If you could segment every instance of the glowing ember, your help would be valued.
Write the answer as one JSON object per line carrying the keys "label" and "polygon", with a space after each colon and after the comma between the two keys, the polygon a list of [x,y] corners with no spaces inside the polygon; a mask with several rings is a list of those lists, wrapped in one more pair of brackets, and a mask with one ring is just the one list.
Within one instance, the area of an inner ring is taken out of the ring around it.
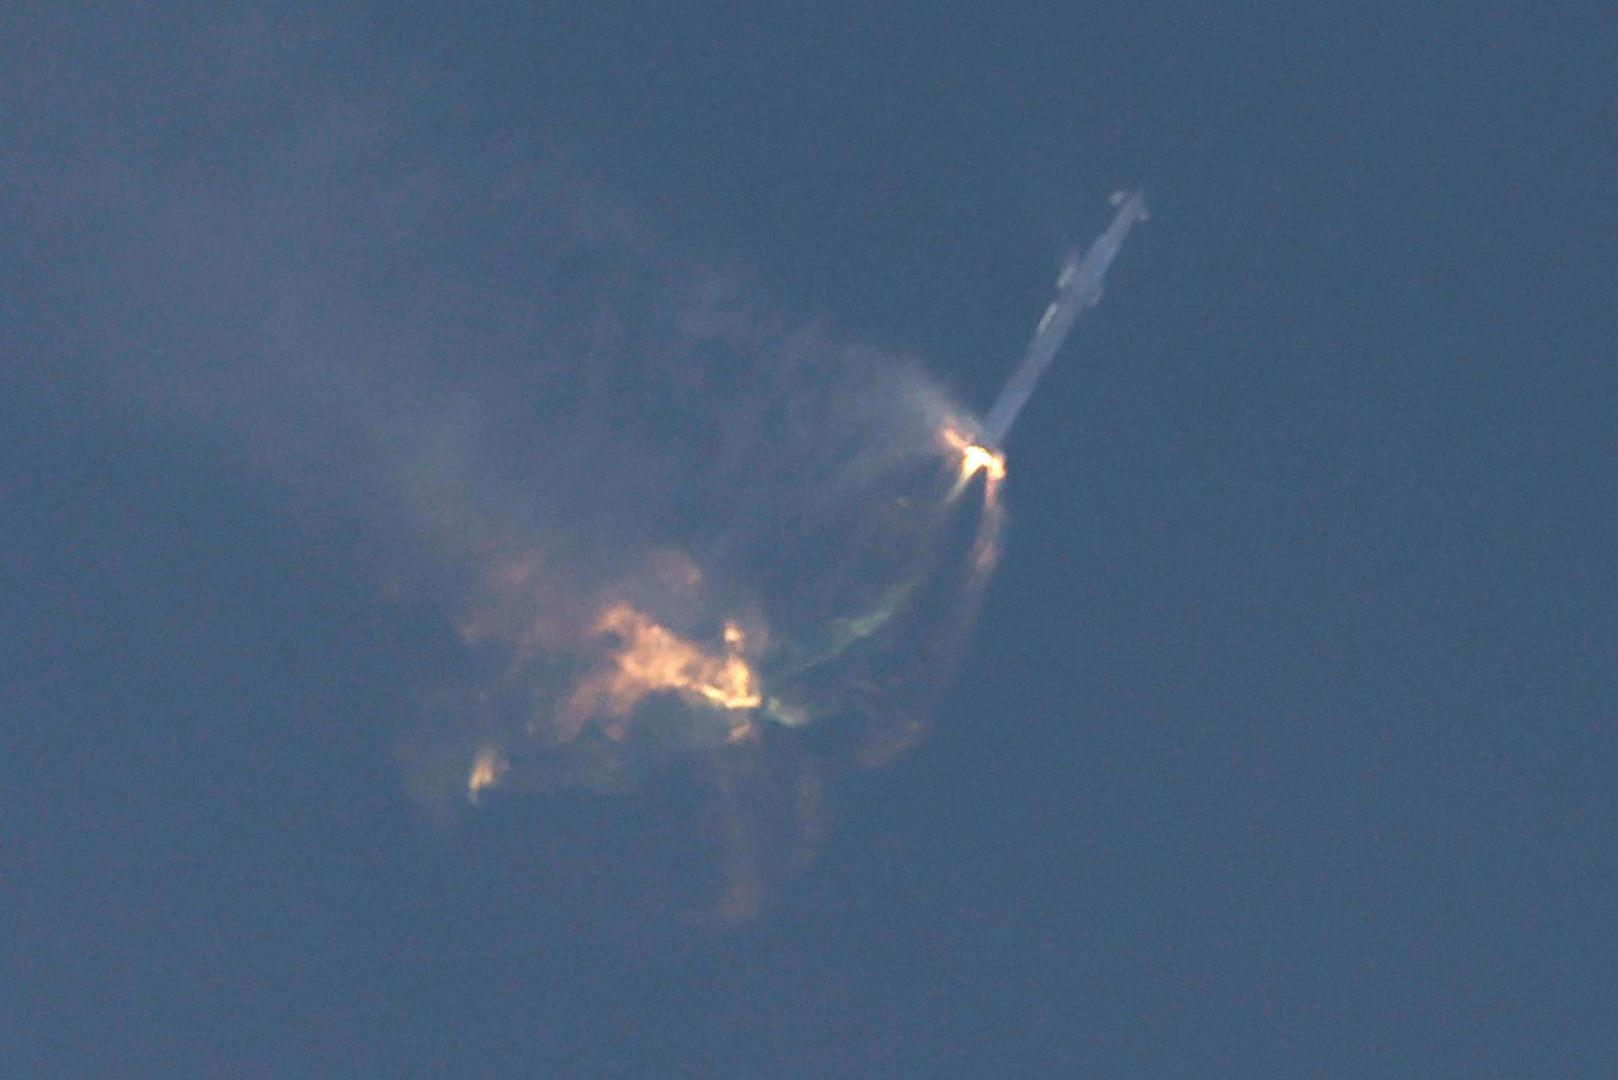
{"label": "glowing ember", "polygon": [[478,800],[481,792],[497,783],[508,767],[508,763],[498,751],[490,746],[480,749],[475,757],[467,784],[468,799],[475,804]]}

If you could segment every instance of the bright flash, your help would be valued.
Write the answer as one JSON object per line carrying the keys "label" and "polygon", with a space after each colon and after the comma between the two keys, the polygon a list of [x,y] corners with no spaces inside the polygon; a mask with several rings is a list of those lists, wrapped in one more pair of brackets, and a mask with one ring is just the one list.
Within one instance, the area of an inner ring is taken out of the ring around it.
{"label": "bright flash", "polygon": [[[590,716],[625,717],[646,697],[656,692],[674,692],[694,702],[703,703],[722,710],[752,710],[762,703],[756,676],[740,651],[745,639],[741,627],[729,622],[724,629],[725,652],[714,655],[665,627],[626,603],[616,603],[603,612],[595,627],[597,634],[611,634],[621,643],[612,657],[610,668],[586,680],[573,694],[565,710],[566,732],[575,734]],[[743,718],[736,726],[745,727],[749,722]]]}
{"label": "bright flash", "polygon": [[1007,472],[1003,455],[972,441],[964,432],[952,425],[946,425],[941,432],[942,438],[951,449],[960,455],[957,478],[949,494],[950,500],[956,498],[975,475],[982,471],[985,475],[990,498]]}
{"label": "bright flash", "polygon": [[1002,456],[991,451],[980,445],[972,444],[964,447],[961,471],[963,477],[969,477],[981,470],[986,471],[991,481],[997,481],[1003,478],[1005,474],[1004,460]]}

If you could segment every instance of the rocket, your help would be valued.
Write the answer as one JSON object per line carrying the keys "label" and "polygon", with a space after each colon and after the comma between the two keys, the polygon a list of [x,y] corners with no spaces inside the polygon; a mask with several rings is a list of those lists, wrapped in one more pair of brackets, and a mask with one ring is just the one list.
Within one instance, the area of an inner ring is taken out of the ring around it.
{"label": "rocket", "polygon": [[1066,256],[1056,285],[1056,294],[1047,308],[1022,359],[982,422],[978,441],[992,447],[1000,448],[1043,373],[1048,369],[1082,310],[1098,303],[1102,294],[1105,276],[1133,225],[1149,217],[1143,192],[1115,192],[1110,201],[1117,208],[1110,226],[1084,251],[1076,247]]}

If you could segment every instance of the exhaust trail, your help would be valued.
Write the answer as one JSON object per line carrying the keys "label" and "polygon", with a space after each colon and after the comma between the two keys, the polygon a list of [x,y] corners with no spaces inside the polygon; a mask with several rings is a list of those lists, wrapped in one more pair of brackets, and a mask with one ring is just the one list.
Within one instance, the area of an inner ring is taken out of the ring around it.
{"label": "exhaust trail", "polygon": [[991,447],[1001,447],[1044,372],[1049,368],[1082,310],[1095,305],[1102,295],[1105,275],[1118,254],[1131,227],[1149,217],[1143,192],[1115,192],[1111,200],[1118,209],[1110,225],[1083,254],[1076,248],[1067,256],[1057,283],[1057,293],[1041,319],[1023,358],[982,422],[979,442]]}

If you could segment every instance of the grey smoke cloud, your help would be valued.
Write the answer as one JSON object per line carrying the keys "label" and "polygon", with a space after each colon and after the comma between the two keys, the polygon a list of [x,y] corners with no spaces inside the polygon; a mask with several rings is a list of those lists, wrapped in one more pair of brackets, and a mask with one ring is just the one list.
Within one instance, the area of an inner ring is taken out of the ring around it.
{"label": "grey smoke cloud", "polygon": [[773,300],[755,279],[662,240],[657,225],[576,164],[554,133],[487,118],[468,124],[436,73],[380,62],[362,78],[333,68],[302,78],[285,66],[309,54],[249,17],[208,36],[151,34],[120,54],[143,70],[104,70],[89,61],[124,27],[47,20],[29,29],[84,63],[73,86],[19,53],[18,84],[34,105],[0,182],[22,227],[9,243],[29,378],[58,381],[92,402],[242,460],[242,482],[331,511],[316,521],[376,537],[378,595],[404,595],[454,631],[441,672],[424,673],[420,715],[401,719],[398,751],[407,787],[441,818],[457,807],[493,808],[504,793],[570,788],[619,793],[678,778],[708,795],[700,821],[725,869],[718,909],[737,918],[756,909],[770,882],[801,867],[825,825],[824,777],[855,762],[876,763],[915,739],[967,627],[1000,521],[990,484],[982,506],[959,498],[960,447],[949,438],[971,424],[917,360],[873,348]]}

